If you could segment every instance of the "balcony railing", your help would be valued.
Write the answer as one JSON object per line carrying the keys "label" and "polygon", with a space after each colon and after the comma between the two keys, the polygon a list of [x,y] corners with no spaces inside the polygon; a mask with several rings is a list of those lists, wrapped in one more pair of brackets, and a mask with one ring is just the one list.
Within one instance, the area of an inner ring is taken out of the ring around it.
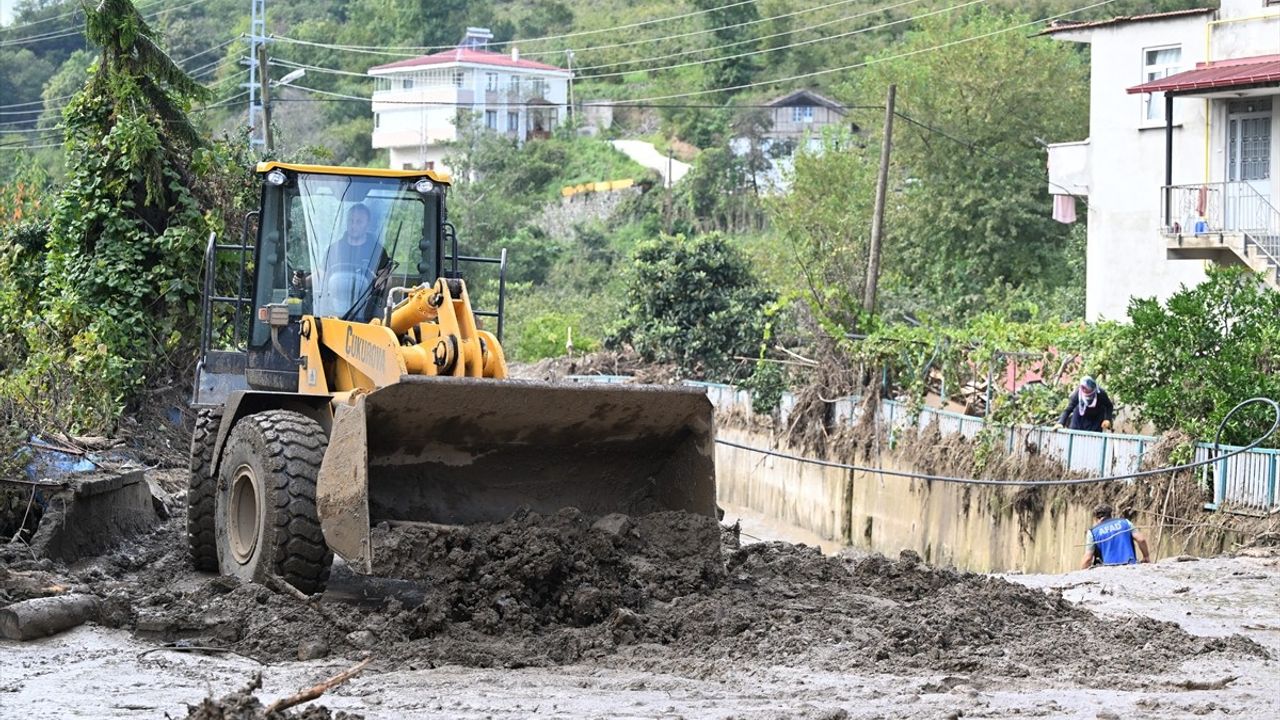
{"label": "balcony railing", "polygon": [[1280,236],[1280,214],[1268,199],[1247,182],[1220,182],[1162,187],[1161,212],[1165,234],[1175,235],[1232,232],[1245,233],[1255,237]]}

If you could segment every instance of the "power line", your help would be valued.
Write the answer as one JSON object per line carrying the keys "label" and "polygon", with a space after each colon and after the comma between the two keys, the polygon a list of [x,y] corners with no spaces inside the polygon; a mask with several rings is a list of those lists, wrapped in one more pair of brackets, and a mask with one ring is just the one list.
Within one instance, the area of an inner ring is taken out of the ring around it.
{"label": "power line", "polygon": [[[78,35],[84,32],[82,28],[68,30],[23,37],[11,40],[0,41],[0,47],[13,47]],[[152,20],[164,14],[172,12],[205,2],[207,0],[191,0],[185,4],[158,10],[152,14],[143,16],[143,20]]]}
{"label": "power line", "polygon": [[[33,21],[19,25],[15,25],[2,30],[5,32],[22,29],[82,14],[82,8],[78,7],[75,10],[48,18]],[[154,2],[147,5],[148,7],[155,4]],[[65,4],[72,4],[70,2]]]}
{"label": "power line", "polygon": [[[658,67],[637,69],[589,75],[582,79],[597,79],[629,75],[636,72],[657,72],[685,67],[726,61],[770,53],[843,38],[865,33],[957,10],[988,1],[986,0],[968,0],[965,2],[917,15],[886,22],[881,24],[853,30],[833,35],[822,36],[781,46],[756,50],[725,56],[689,61]],[[703,51],[708,52],[720,49],[718,46]]]}
{"label": "power line", "polygon": [[[576,69],[582,71],[625,65],[664,59],[762,41],[795,33],[810,31],[831,25],[921,2],[923,0],[905,0],[894,5],[868,10],[796,29],[782,31],[768,35],[749,38],[729,43],[713,48],[696,48],[640,60],[627,60],[590,66],[581,66]],[[656,42],[740,27],[751,24],[784,18],[852,2],[857,0],[842,0],[827,5],[777,16],[716,28],[705,29],[659,38],[644,39],[593,48],[575,48],[574,52],[586,52],[651,42]]]}
{"label": "power line", "polygon": [[[237,103],[248,94],[247,90],[242,92],[227,99],[197,108],[192,109],[190,113],[197,113]],[[64,143],[46,143],[48,144],[24,145],[8,145],[0,144],[0,150],[8,150],[13,151],[43,149],[57,147],[62,147]],[[56,129],[63,129],[59,127],[42,130],[33,131],[31,132],[46,133]]]}
{"label": "power line", "polygon": [[[972,151],[977,152],[1008,167],[1016,167],[1005,158],[998,156],[975,142],[965,140],[929,124],[916,119],[900,111],[895,111],[895,115],[912,125],[916,127],[938,135]],[[1086,209],[1092,210],[1087,198],[1077,195],[1064,186],[1054,182],[1049,178],[1048,173],[1034,173],[1018,168],[1025,177],[1035,178],[1064,191],[1065,194],[1084,202]]]}
{"label": "power line", "polygon": [[[725,110],[760,109],[781,109],[769,104],[736,104],[730,105],[703,103],[682,103],[646,104],[623,100],[611,103],[601,102],[592,104],[598,107],[611,107],[657,109],[702,109]],[[327,98],[291,98],[273,97],[271,102],[351,102],[370,103],[375,101],[368,97],[317,89],[290,83],[287,88],[328,96]],[[458,107],[469,108],[475,105],[471,102],[442,101],[387,100],[376,100],[378,104],[420,106]],[[835,107],[845,110],[883,110],[883,105],[850,105],[836,104]],[[502,106],[541,106],[536,102],[503,102]]]}
{"label": "power line", "polygon": [[[681,14],[635,22],[611,27],[560,34],[487,43],[493,46],[502,46],[520,43],[530,43],[564,39],[624,30],[693,17],[756,2],[758,0],[739,0],[719,7],[687,12]],[[330,49],[375,54],[407,56],[429,52],[456,49],[457,45],[429,46],[370,46],[327,44],[290,38],[286,36],[273,35],[272,39],[289,43],[307,45]],[[526,53],[532,55],[561,52],[560,50]],[[394,50],[410,52],[406,53],[389,52]]]}
{"label": "power line", "polygon": [[[590,75],[583,79],[596,79],[629,75],[636,72],[656,72],[715,62],[722,62],[740,58],[776,52],[879,30],[888,27],[950,12],[984,2],[987,0],[968,0],[962,3],[924,13],[834,35],[823,36],[776,47],[750,51],[733,55],[679,63],[660,67],[628,70]],[[271,63],[286,67],[307,69],[325,73],[369,79],[374,79],[367,74],[303,64],[284,60],[272,60]],[[761,39],[734,42],[723,45],[676,53],[675,56],[689,54],[693,52],[710,52]],[[921,0],[907,0],[887,8],[868,11],[841,19],[846,20],[892,9],[914,3]],[[672,55],[626,61],[619,64],[637,64],[672,56]],[[591,66],[594,67],[607,67],[612,65]]]}
{"label": "power line", "polygon": [[50,144],[44,144],[20,146],[16,145],[0,145],[0,151],[16,151],[42,149],[56,147],[61,147],[63,143],[52,143]]}
{"label": "power line", "polygon": [[1116,0],[1101,0],[1092,4],[1036,20],[1024,22],[993,31],[895,55],[871,59],[863,62],[832,68],[828,68],[790,76],[746,83],[733,86],[714,88],[642,98],[635,101],[639,103],[699,96],[715,93],[734,91],[816,77],[870,66],[876,64],[905,58],[1003,34],[1015,30],[1051,21],[1110,4]]}
{"label": "power line", "polygon": [[[28,110],[8,110],[4,108],[51,103],[68,100],[76,96],[74,94],[44,100],[0,106],[0,118],[19,115],[41,115],[47,111],[54,111],[61,110],[65,104],[47,108],[42,107]],[[179,65],[199,56],[217,49],[223,48],[238,40],[243,36],[237,36],[216,46],[175,61]],[[234,62],[237,58],[223,58],[210,63],[206,63],[193,71],[185,72],[194,79],[196,75],[207,73],[202,72],[212,64]],[[0,120],[0,125],[32,122],[36,118],[24,118],[22,119]],[[211,87],[215,87],[228,79],[225,78],[214,83]],[[29,132],[23,129],[15,132]],[[216,70],[221,69],[221,65]]]}

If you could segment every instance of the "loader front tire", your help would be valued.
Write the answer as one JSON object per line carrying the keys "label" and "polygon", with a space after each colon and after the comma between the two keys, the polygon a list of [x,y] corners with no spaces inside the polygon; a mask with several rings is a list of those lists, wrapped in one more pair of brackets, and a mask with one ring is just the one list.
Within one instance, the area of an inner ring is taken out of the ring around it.
{"label": "loader front tire", "polygon": [[218,572],[218,562],[215,523],[215,500],[217,481],[212,473],[213,463],[212,455],[221,418],[221,409],[207,409],[199,412],[196,419],[191,443],[189,482],[187,494],[187,529],[188,545],[194,568],[199,571]]}
{"label": "loader front tire", "polygon": [[329,576],[332,554],[323,540],[315,503],[316,480],[327,445],[327,436],[317,421],[295,412],[276,410],[246,416],[237,423],[228,437],[219,467],[215,514],[218,563],[222,573],[248,581],[262,581],[271,576],[279,577],[305,594],[322,592]]}

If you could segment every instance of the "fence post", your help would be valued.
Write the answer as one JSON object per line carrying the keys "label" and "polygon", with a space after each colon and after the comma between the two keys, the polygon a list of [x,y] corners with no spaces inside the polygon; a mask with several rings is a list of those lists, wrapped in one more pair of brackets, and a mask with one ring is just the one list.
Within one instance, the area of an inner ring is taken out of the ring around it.
{"label": "fence post", "polygon": [[1223,458],[1218,461],[1218,476],[1215,480],[1215,504],[1220,506],[1225,500],[1225,493],[1227,478],[1227,459]]}
{"label": "fence post", "polygon": [[1066,455],[1066,463],[1068,471],[1072,469],[1073,457],[1074,433],[1068,431],[1068,443]]}
{"label": "fence post", "polygon": [[1099,464],[1099,476],[1101,477],[1106,475],[1107,450],[1108,444],[1108,439],[1106,434],[1104,433],[1102,437],[1102,445]]}
{"label": "fence post", "polygon": [[1280,505],[1280,497],[1277,496],[1277,479],[1278,466],[1280,466],[1280,454],[1271,454],[1269,457],[1268,487],[1267,498],[1269,505],[1268,510]]}

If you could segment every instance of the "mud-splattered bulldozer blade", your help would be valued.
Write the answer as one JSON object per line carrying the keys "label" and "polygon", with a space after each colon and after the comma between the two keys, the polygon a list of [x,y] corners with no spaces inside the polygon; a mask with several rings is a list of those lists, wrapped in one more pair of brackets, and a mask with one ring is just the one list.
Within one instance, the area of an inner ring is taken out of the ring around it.
{"label": "mud-splattered bulldozer blade", "polygon": [[406,376],[399,383],[374,391],[338,409],[318,479],[317,507],[325,540],[356,572],[371,573],[374,562],[369,529],[380,522],[457,525],[503,521],[522,508],[546,514],[571,506],[591,515],[677,510],[711,516],[715,514],[713,409],[699,389],[669,386],[570,384]]}

